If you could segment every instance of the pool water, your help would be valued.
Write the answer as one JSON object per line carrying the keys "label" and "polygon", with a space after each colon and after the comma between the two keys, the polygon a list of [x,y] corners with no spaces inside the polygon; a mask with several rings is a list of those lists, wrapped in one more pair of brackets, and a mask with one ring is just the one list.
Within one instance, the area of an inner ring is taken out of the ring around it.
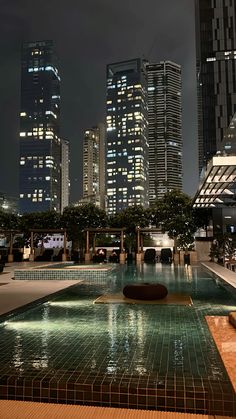
{"label": "pool water", "polygon": [[[211,273],[197,266],[187,268],[159,264],[151,265],[143,264],[118,266],[105,281],[95,282],[89,280],[70,288],[47,303],[34,307],[22,314],[18,314],[2,325],[0,339],[0,396],[9,398],[42,401],[93,404],[126,407],[231,415],[235,414],[235,395],[205,320],[205,315],[226,315],[231,311],[236,309],[236,291]],[[193,306],[173,305],[117,304],[92,304],[99,295],[120,292],[127,283],[158,282],[166,285],[170,293],[183,293],[192,297]]]}

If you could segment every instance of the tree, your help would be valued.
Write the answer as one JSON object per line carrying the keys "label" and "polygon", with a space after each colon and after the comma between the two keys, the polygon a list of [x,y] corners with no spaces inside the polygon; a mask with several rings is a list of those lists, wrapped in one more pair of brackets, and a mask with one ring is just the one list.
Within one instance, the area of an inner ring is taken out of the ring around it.
{"label": "tree", "polygon": [[44,212],[26,213],[19,218],[19,227],[20,231],[24,234],[24,238],[26,242],[30,240],[30,234],[31,230],[36,229],[42,229],[45,231],[38,234],[34,244],[37,245],[38,241],[44,237],[48,230],[53,229],[57,229],[61,228],[61,215],[54,211],[46,211]]}
{"label": "tree", "polygon": [[107,223],[107,217],[105,211],[92,204],[88,203],[77,207],[73,206],[69,206],[64,209],[61,220],[62,222],[62,226],[67,229],[68,239],[72,241],[72,250],[78,250],[78,248],[83,248],[84,236],[83,230],[90,228],[106,227]]}
{"label": "tree", "polygon": [[13,213],[10,213],[0,210],[0,229],[5,230],[15,230],[19,228],[19,216]]}
{"label": "tree", "polygon": [[223,251],[223,255],[224,259],[226,256],[228,259],[232,259],[235,258],[236,254],[236,235],[234,234],[225,233],[224,238]]}
{"label": "tree", "polygon": [[[7,211],[0,210],[0,230],[18,230],[19,228],[19,216],[13,213],[5,212]],[[10,246],[12,245],[14,241],[14,236],[12,235],[13,234],[9,232],[4,234],[7,240],[10,244]]]}
{"label": "tree", "polygon": [[122,211],[109,218],[109,224],[111,227],[126,228],[125,236],[125,242],[126,246],[129,250],[129,253],[131,253],[131,249],[135,246],[136,229],[138,226],[142,228],[148,226],[150,222],[150,211],[146,210],[141,206],[132,206],[126,208]]}
{"label": "tree", "polygon": [[157,200],[156,204],[152,207],[153,215],[153,222],[155,222],[157,227],[159,226],[163,233],[167,232],[170,238],[174,240],[175,246],[174,244],[175,249],[179,244],[179,247],[183,249],[188,249],[194,241],[194,234],[196,230],[196,226],[195,221],[193,216],[192,201],[190,197],[186,194],[178,190],[172,190],[174,191],[168,192],[164,195],[163,199]]}

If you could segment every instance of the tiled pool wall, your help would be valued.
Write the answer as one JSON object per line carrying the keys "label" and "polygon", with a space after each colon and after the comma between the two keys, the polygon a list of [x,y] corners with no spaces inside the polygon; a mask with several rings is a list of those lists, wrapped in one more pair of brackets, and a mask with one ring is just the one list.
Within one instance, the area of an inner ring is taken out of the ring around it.
{"label": "tiled pool wall", "polygon": [[27,269],[19,269],[14,271],[14,278],[17,280],[68,280],[91,279],[95,279],[93,280],[99,279],[106,278],[110,275],[113,268],[112,267],[107,269],[86,268],[82,269],[83,268],[75,269],[76,268],[70,269],[43,268]]}
{"label": "tiled pool wall", "polygon": [[171,411],[201,414],[220,415],[236,417],[236,405],[235,394],[229,382],[222,382],[212,381],[205,379],[182,378],[176,377],[171,378],[161,377],[155,381],[138,377],[123,376],[119,378],[105,378],[104,375],[97,375],[96,378],[82,375],[77,370],[70,373],[67,370],[64,374],[60,374],[60,378],[53,377],[48,374],[42,378],[38,377],[32,377],[0,376],[0,398],[6,399],[43,402],[56,403],[79,404],[126,408]]}

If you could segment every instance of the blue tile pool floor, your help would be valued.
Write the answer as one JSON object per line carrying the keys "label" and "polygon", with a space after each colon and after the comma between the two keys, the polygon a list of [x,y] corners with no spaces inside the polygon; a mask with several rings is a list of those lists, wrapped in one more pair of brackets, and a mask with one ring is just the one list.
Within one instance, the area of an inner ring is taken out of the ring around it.
{"label": "blue tile pool floor", "polygon": [[[31,308],[24,313],[14,315],[1,325],[0,346],[0,398],[85,404],[214,414],[236,416],[236,407],[235,395],[227,374],[205,320],[205,315],[225,315],[236,308],[236,291],[209,272],[197,266],[187,268],[162,265],[144,265],[130,265],[118,266],[104,282],[90,280],[72,287],[48,302]],[[99,295],[122,291],[124,285],[134,282],[150,282],[163,282],[171,293],[183,293],[191,296],[194,306],[126,304],[92,304]]]}

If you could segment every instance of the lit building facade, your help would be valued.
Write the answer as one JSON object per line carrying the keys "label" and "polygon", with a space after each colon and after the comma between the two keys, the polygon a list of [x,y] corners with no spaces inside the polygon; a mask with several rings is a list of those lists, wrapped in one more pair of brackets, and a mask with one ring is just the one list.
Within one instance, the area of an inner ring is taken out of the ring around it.
{"label": "lit building facade", "polygon": [[181,68],[178,64],[168,61],[164,61],[156,64],[147,64],[148,90],[148,113],[149,135],[149,200],[150,204],[154,204],[156,199],[161,199],[165,193],[174,189],[182,190],[182,118],[181,95]]}
{"label": "lit building facade", "polygon": [[104,124],[99,124],[97,126],[85,131],[83,146],[83,202],[94,202],[100,207],[104,210],[105,202],[105,129]]}
{"label": "lit building facade", "polygon": [[23,43],[22,54],[21,97],[20,126],[20,155],[19,184],[20,194],[19,205],[20,213],[35,212],[50,210],[61,211],[61,142],[59,137],[60,119],[60,78],[57,68],[53,45],[53,41],[40,41],[40,42]]}
{"label": "lit building facade", "polygon": [[200,171],[206,164],[221,148],[221,144],[227,128],[236,110],[236,0],[196,0],[196,40],[197,62],[198,104],[198,131],[199,153],[199,167]]}
{"label": "lit building facade", "polygon": [[63,212],[63,209],[69,205],[70,185],[69,169],[70,163],[69,143],[67,140],[61,139],[61,212]]}
{"label": "lit building facade", "polygon": [[97,195],[99,194],[99,132],[97,128],[93,128],[85,131],[83,146],[83,198],[87,198],[88,196]]}
{"label": "lit building facade", "polygon": [[108,214],[114,214],[129,206],[137,205],[148,206],[148,171],[149,167],[148,158],[148,133],[147,110],[147,78],[145,64],[140,58],[127,61],[111,64],[107,66],[107,168],[106,172],[107,176],[107,210]]}

